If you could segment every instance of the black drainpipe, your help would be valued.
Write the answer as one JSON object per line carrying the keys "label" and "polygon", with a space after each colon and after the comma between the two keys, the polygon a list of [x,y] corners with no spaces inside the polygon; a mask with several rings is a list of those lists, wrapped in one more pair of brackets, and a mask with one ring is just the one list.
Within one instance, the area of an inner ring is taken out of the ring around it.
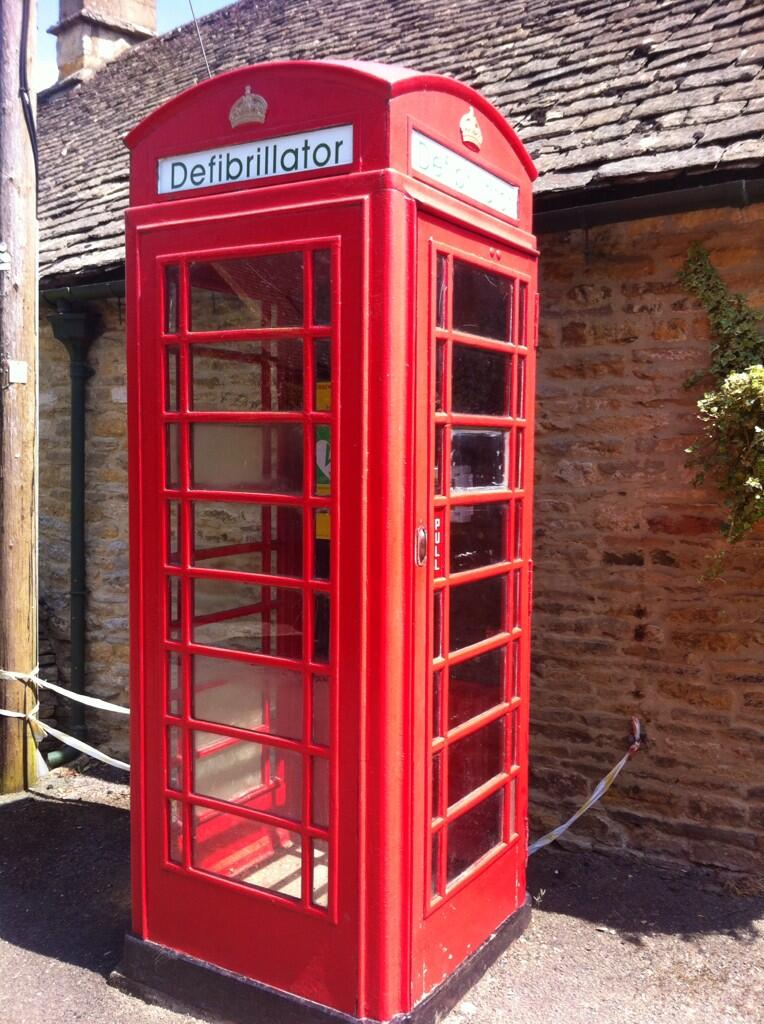
{"label": "black drainpipe", "polygon": [[[69,354],[71,387],[70,522],[70,673],[69,688],[76,693],[85,693],[86,639],[86,544],[85,521],[85,448],[86,382],[93,372],[87,361],[90,345],[101,332],[101,324],[99,316],[80,304],[82,300],[114,297],[125,291],[123,281],[105,285],[63,288],[44,291],[43,298],[57,310],[48,317],[54,336],[65,345]],[[73,737],[84,740],[86,736],[85,709],[81,702],[71,701],[70,732]],[[75,748],[65,745],[48,754],[48,764],[52,769],[68,763],[81,753]]]}

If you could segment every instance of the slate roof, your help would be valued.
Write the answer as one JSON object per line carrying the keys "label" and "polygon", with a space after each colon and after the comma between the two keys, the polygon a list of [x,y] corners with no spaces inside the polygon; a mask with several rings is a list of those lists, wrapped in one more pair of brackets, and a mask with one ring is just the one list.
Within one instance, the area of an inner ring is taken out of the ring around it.
{"label": "slate roof", "polygon": [[[489,96],[519,132],[541,172],[536,188],[541,198],[681,175],[761,167],[764,162],[764,0],[329,0],[244,0],[199,20],[213,73],[269,59],[334,57],[378,60],[457,76]],[[128,159],[122,136],[156,106],[207,75],[192,23],[128,50],[88,80],[42,94],[38,102],[41,157],[41,272],[47,283],[117,267],[124,257],[122,216],[128,194]]]}

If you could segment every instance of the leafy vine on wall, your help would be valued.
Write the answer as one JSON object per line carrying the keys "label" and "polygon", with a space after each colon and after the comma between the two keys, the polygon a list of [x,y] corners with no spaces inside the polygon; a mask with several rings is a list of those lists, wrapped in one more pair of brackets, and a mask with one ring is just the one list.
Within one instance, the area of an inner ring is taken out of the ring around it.
{"label": "leafy vine on wall", "polygon": [[694,374],[685,384],[690,387],[710,377],[713,385],[698,402],[699,437],[687,450],[688,466],[696,471],[693,482],[697,487],[707,481],[716,484],[722,495],[728,512],[721,530],[730,543],[736,543],[757,523],[764,518],[764,364],[764,339],[759,326],[762,316],[752,309],[743,295],[731,291],[711,262],[708,252],[699,243],[693,243],[679,277],[681,284],[697,298],[707,313],[713,334],[710,366],[706,372]]}

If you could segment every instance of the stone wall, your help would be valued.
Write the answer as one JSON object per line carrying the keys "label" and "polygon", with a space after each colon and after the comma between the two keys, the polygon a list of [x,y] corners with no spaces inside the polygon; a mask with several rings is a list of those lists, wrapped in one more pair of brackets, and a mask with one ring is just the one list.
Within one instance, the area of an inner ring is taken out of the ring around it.
{"label": "stone wall", "polygon": [[726,282],[764,310],[764,205],[741,210],[703,211],[542,237],[541,330],[539,357],[534,646],[535,671],[532,695],[532,834],[538,834],[565,819],[625,749],[629,715],[641,715],[649,742],[604,802],[569,834],[574,841],[635,850],[666,859],[761,872],[764,865],[764,530],[734,548],[719,581],[703,580],[711,555],[721,549],[719,499],[713,491],[693,489],[682,453],[695,433],[695,403],[703,388],[684,389],[688,375],[709,365],[709,330],[705,315],[676,281],[691,241],[704,243]]}
{"label": "stone wall", "polygon": [[[710,555],[721,548],[717,495],[692,488],[682,452],[694,434],[696,390],[682,387],[688,374],[707,365],[709,340],[706,317],[675,281],[691,240],[703,241],[728,282],[764,309],[764,205],[741,210],[705,211],[542,237],[542,325],[539,355],[537,494],[531,832],[535,836],[566,818],[625,749],[629,715],[641,715],[649,742],[604,801],[570,833],[571,841],[646,853],[657,858],[760,872],[764,869],[764,532],[749,538],[733,552],[720,581],[702,580]],[[127,702],[127,485],[125,431],[124,331],[117,302],[101,306],[107,329],[92,348],[88,406],[88,688],[96,695]],[[66,352],[43,325],[41,344],[41,588],[64,677],[68,623],[68,373]],[[127,753],[127,734],[122,718],[88,713],[94,737],[119,755]]]}

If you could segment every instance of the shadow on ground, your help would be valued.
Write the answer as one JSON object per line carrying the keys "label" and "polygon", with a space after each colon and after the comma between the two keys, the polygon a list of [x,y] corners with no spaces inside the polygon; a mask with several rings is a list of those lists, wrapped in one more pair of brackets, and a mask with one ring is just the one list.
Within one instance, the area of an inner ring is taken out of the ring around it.
{"label": "shadow on ground", "polygon": [[17,946],[97,972],[107,972],[120,959],[125,932],[129,926],[129,815],[126,810],[102,803],[34,795],[0,804],[0,937]]}
{"label": "shadow on ground", "polygon": [[764,915],[764,896],[731,896],[711,885],[711,879],[698,870],[677,874],[653,865],[581,850],[568,851],[549,847],[532,856],[529,861],[528,888],[536,909],[578,918],[617,932],[624,940],[639,944],[645,935],[670,934],[689,940],[704,934],[723,934],[744,943],[755,941],[761,935],[755,921]]}
{"label": "shadow on ground", "polygon": [[[88,799],[60,798],[45,791],[0,804],[0,938],[16,946],[96,972],[105,973],[119,960],[125,932],[129,926],[129,812],[110,803],[110,778],[88,779]],[[760,935],[754,921],[764,914],[764,897],[731,896],[709,888],[708,879],[699,874],[674,875],[656,867],[579,850],[570,852],[552,848],[535,854],[530,860],[528,886],[536,910],[570,916],[618,933],[624,940],[638,945],[648,935],[670,934],[690,941],[705,934],[727,935],[745,944],[754,941]]]}

